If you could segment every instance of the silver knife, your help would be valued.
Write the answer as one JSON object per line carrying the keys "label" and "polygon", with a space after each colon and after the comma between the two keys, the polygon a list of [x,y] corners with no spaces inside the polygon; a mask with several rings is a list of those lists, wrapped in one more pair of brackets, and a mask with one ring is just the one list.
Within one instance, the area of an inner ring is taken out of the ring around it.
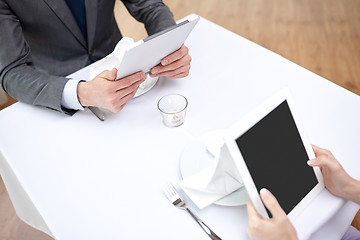
{"label": "silver knife", "polygon": [[91,112],[101,121],[104,121],[105,120],[105,116],[104,114],[99,108],[90,106],[88,107]]}

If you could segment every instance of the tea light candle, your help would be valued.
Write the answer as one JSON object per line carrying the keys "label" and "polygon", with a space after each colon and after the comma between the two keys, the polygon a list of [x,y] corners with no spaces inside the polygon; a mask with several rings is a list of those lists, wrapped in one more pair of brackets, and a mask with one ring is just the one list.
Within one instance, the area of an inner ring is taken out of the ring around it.
{"label": "tea light candle", "polygon": [[170,94],[161,98],[158,103],[158,109],[160,110],[163,120],[164,125],[168,126],[169,127],[175,127],[180,126],[184,122],[187,105],[188,104],[187,99],[183,96],[179,94]]}

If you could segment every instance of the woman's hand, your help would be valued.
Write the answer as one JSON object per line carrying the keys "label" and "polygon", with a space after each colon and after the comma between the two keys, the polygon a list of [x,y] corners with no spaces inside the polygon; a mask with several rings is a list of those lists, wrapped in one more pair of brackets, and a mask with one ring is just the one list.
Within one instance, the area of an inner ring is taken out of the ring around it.
{"label": "woman's hand", "polygon": [[308,165],[313,167],[317,166],[321,169],[324,180],[324,183],[326,187],[333,195],[347,199],[348,199],[357,203],[360,204],[360,182],[350,177],[346,172],[341,165],[335,158],[331,152],[327,150],[313,145],[313,148],[316,158],[308,161]]}
{"label": "woman's hand", "polygon": [[283,210],[274,196],[267,189],[263,189],[260,191],[260,195],[266,207],[268,208],[272,215],[272,219],[264,219],[256,210],[251,201],[247,202],[248,220],[249,218],[248,232],[250,239],[257,240],[286,240],[298,239],[296,232],[289,219]]}

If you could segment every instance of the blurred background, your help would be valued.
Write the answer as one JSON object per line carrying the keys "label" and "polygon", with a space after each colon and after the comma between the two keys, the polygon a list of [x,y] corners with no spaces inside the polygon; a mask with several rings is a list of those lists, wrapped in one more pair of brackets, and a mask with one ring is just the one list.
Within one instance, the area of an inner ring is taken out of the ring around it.
{"label": "blurred background", "polygon": [[[360,0],[194,0],[164,0],[165,4],[172,10],[175,20],[182,19],[193,12],[282,56],[299,65],[356,94],[360,96]],[[1,179],[0,180],[0,240],[43,240],[52,238],[26,225],[16,216]],[[146,36],[146,32],[142,24],[133,19],[120,1],[116,1],[115,12],[119,27],[123,35],[138,40]],[[0,110],[12,104],[17,101],[6,95],[0,88]],[[359,216],[353,224],[359,228]]]}

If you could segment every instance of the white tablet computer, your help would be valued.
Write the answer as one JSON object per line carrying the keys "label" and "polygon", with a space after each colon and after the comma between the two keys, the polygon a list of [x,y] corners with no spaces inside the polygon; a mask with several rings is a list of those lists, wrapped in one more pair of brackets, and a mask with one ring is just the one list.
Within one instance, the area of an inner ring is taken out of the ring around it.
{"label": "white tablet computer", "polygon": [[190,18],[160,32],[143,39],[133,44],[135,45],[127,51],[125,53],[118,69],[117,79],[119,79],[139,71],[144,71],[142,72],[148,73],[152,67],[158,65],[163,58],[177,50],[181,47],[184,42],[199,20],[199,17],[195,15],[191,15]]}
{"label": "white tablet computer", "polygon": [[321,171],[318,167],[313,168],[307,165],[308,160],[315,157],[314,153],[310,144],[307,140],[297,114],[295,111],[293,101],[287,89],[280,92],[268,100],[262,105],[232,127],[228,134],[224,136],[225,143],[239,171],[250,198],[258,212],[265,218],[271,217],[271,213],[264,206],[259,195],[259,191],[263,188],[266,188],[272,192],[277,199],[279,203],[292,221],[306,206],[324,187]]}

